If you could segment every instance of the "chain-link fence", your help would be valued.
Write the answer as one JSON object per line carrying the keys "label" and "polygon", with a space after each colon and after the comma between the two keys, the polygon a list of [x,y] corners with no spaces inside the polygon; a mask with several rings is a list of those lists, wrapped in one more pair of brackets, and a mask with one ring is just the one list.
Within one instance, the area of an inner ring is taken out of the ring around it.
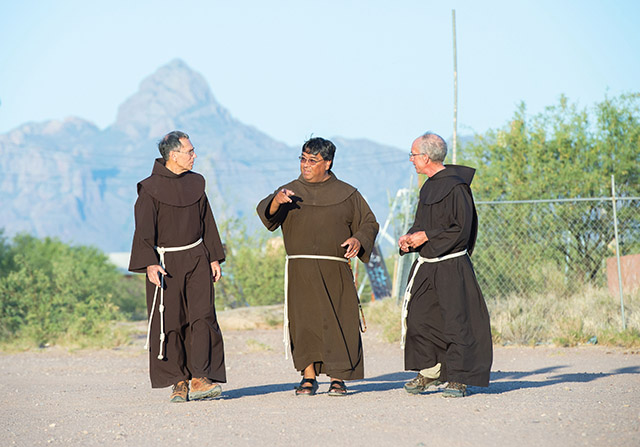
{"label": "chain-link fence", "polygon": [[640,197],[626,198],[608,198],[483,202],[476,203],[479,220],[477,244],[472,258],[478,279],[485,297],[498,297],[512,294],[527,295],[552,291],[559,296],[568,295],[586,285],[607,287],[606,258],[616,257],[616,246],[622,256],[640,253]]}

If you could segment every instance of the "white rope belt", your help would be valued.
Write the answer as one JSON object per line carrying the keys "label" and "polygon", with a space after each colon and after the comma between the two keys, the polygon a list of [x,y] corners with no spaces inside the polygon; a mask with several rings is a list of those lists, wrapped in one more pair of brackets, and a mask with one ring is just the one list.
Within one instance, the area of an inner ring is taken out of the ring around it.
{"label": "white rope belt", "polygon": [[[149,343],[152,320],[155,308],[158,289],[160,289],[160,303],[158,307],[160,319],[160,345],[158,359],[163,361],[164,357],[163,352],[163,347],[165,339],[164,326],[164,312],[165,308],[164,303],[164,275],[161,275],[161,285],[155,287],[154,296],[149,318],[146,342],[144,347],[145,351],[149,349]],[[191,249],[199,245],[203,241],[201,237],[195,242],[187,246],[175,247],[154,247],[158,253],[161,267],[165,270],[165,253],[183,251]]]}
{"label": "white rope belt", "polygon": [[427,258],[419,256],[416,266],[405,290],[403,301],[401,317],[402,330],[401,341],[401,348],[404,349],[406,340],[407,328],[406,321],[408,314],[408,306],[411,299],[411,291],[415,277],[420,267],[424,263],[438,263],[450,259],[466,255],[467,251],[466,249],[462,251],[434,258]]}
{"label": "white rope belt", "polygon": [[290,345],[289,319],[288,314],[288,277],[289,259],[316,259],[337,261],[349,263],[349,259],[331,256],[317,255],[287,255],[286,258],[284,278],[284,309],[283,326],[284,338],[283,340],[285,352],[285,359],[288,359],[288,353]]}

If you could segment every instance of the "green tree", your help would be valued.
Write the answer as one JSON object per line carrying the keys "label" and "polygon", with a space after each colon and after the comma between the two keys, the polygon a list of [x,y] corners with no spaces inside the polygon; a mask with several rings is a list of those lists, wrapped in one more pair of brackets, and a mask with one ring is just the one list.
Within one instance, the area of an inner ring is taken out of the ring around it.
{"label": "green tree", "polygon": [[10,268],[9,261],[10,263],[10,247],[4,234],[4,229],[0,229],[0,278],[5,276],[8,272]]}
{"label": "green tree", "polygon": [[[626,94],[613,98],[606,98],[589,109],[578,107],[563,96],[557,104],[532,117],[528,117],[523,103],[519,106],[510,122],[503,129],[491,130],[479,136],[462,148],[468,163],[479,168],[473,186],[476,201],[498,201],[611,197],[611,175],[615,175],[617,196],[640,196],[640,94]],[[488,269],[495,268],[495,257],[538,259],[537,255],[546,262],[571,271],[575,280],[597,282],[602,268],[602,260],[609,252],[608,246],[614,239],[611,202],[593,201],[567,204],[548,203],[508,209],[499,217],[510,225],[502,227],[482,225],[480,243],[487,243],[484,258],[477,261]],[[620,234],[624,254],[638,247],[640,238],[637,202],[619,201],[617,210],[621,221],[627,222]],[[530,261],[530,278],[535,278],[541,266]],[[508,281],[510,271],[498,272]],[[558,228],[558,221],[566,223],[564,229]]]}
{"label": "green tree", "polygon": [[612,98],[607,98],[590,109],[580,108],[563,96],[556,105],[548,107],[541,113],[532,117],[527,117],[525,105],[521,103],[507,126],[501,129],[489,131],[466,144],[462,152],[479,168],[474,184],[474,190],[477,200],[512,200],[547,199],[610,196],[610,175],[615,174],[618,193],[622,195],[638,195],[640,191],[640,150],[640,94],[630,94]]}

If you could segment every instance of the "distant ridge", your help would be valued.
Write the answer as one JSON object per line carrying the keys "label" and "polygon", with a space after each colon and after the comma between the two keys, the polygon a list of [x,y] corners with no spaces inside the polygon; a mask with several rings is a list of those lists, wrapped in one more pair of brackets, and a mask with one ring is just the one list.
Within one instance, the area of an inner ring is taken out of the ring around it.
{"label": "distant ridge", "polygon": [[[242,218],[250,230],[261,228],[254,209],[260,199],[299,174],[298,156],[301,147],[290,147],[237,120],[217,102],[205,79],[178,58],[160,68],[142,81],[137,92],[125,100],[119,108],[115,123],[104,130],[83,119],[74,117],[37,123],[27,123],[0,136],[0,188],[2,207],[0,226],[9,237],[21,231],[40,237],[53,236],[70,243],[94,245],[108,252],[125,252],[129,250],[133,231],[133,207],[136,197],[136,183],[150,174],[153,161],[158,155],[156,141],[169,130],[181,129],[190,135],[198,154],[194,170],[203,174],[207,181],[207,191],[218,220],[233,216]],[[352,140],[324,135],[336,142],[337,150],[334,171],[339,178],[355,185],[368,200],[381,223],[387,217],[389,198],[394,196],[398,188],[407,187],[413,168],[402,150],[365,140]]]}

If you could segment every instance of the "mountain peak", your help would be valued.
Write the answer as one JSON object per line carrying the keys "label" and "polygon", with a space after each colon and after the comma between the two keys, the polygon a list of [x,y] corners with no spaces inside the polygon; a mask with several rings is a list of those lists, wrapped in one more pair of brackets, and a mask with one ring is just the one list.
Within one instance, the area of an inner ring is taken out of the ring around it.
{"label": "mountain peak", "polygon": [[216,101],[204,77],[193,70],[180,59],[174,59],[143,80],[140,84],[139,90],[120,106],[114,127],[128,135],[135,138],[142,137],[154,138],[178,127],[175,118],[183,114],[195,111],[202,112],[219,117],[228,118],[228,113]]}

